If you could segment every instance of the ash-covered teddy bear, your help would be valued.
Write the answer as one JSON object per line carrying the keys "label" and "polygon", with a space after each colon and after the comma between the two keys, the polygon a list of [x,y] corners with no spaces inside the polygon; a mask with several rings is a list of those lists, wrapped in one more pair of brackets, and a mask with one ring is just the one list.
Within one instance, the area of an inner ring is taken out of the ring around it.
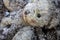
{"label": "ash-covered teddy bear", "polygon": [[[59,13],[57,13],[54,4],[52,4],[52,1],[47,1],[47,0],[44,0],[44,1],[43,0],[39,0],[38,4],[37,2],[34,2],[34,3],[29,3],[25,7],[23,11],[23,19],[26,25],[33,26],[33,27],[38,27],[36,30],[38,30],[38,31],[36,31],[37,32],[37,35],[38,37],[37,37],[37,40],[39,39],[39,40],[56,40],[56,30],[55,29],[51,29],[51,28],[55,28],[59,24],[59,15],[60,15]],[[15,35],[15,37],[13,39],[15,38],[15,39],[21,40],[25,38],[22,38],[22,39],[17,38],[17,37],[19,33],[17,33],[17,35]],[[42,27],[42,30],[40,30],[40,27]],[[46,29],[44,28],[45,27],[49,29]],[[41,32],[41,31],[44,31],[44,32]],[[25,39],[27,39],[26,37]],[[20,37],[21,38],[22,36]],[[45,33],[47,33],[45,34]],[[27,36],[26,36],[27,37]]]}

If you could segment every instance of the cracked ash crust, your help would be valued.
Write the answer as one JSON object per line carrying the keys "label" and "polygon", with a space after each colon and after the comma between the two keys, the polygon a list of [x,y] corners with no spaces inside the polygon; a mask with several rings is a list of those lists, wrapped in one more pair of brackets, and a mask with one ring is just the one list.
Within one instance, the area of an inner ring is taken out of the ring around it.
{"label": "cracked ash crust", "polygon": [[[53,5],[52,1],[46,0],[40,0],[38,1],[37,1],[33,3],[28,3],[25,7],[23,13],[23,19],[27,25],[35,26],[40,27],[42,27],[47,26],[45,27],[50,28],[54,27],[59,24],[59,20],[57,16],[58,16],[58,14],[56,15],[55,11],[56,11],[54,4]],[[37,2],[38,2],[38,3],[37,4]]]}

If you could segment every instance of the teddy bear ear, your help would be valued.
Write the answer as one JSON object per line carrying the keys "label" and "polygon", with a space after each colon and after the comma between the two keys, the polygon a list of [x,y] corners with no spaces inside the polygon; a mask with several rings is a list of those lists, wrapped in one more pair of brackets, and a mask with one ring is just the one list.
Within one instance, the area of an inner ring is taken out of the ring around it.
{"label": "teddy bear ear", "polygon": [[9,0],[3,0],[3,2],[5,6],[9,11],[13,11],[13,9],[10,5],[9,7]]}

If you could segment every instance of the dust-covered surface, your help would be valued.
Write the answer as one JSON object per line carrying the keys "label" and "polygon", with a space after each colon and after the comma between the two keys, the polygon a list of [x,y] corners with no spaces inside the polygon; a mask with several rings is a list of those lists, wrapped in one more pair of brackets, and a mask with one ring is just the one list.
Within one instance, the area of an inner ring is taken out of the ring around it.
{"label": "dust-covered surface", "polygon": [[60,0],[0,0],[0,40],[60,40]]}

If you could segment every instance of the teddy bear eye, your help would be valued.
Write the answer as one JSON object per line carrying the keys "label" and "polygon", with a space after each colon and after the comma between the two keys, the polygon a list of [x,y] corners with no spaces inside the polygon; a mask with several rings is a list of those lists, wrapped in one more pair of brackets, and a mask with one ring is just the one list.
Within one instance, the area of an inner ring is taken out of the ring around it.
{"label": "teddy bear eye", "polygon": [[29,11],[25,11],[25,15],[29,14],[31,12]]}
{"label": "teddy bear eye", "polygon": [[42,16],[39,14],[37,14],[37,17],[40,18]]}

